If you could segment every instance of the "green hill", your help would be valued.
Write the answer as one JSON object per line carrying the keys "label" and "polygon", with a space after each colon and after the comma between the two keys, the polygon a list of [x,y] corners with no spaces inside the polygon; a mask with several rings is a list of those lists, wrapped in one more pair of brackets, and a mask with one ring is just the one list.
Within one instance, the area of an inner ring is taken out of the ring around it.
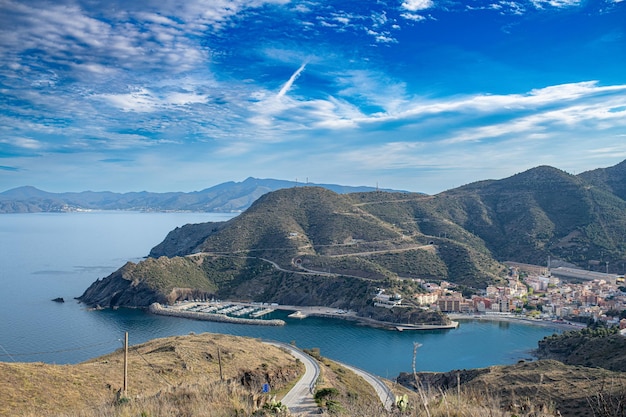
{"label": "green hill", "polygon": [[549,256],[587,268],[589,260],[607,260],[615,262],[626,258],[626,242],[623,238],[626,232],[626,202],[604,189],[592,186],[581,178],[550,167],[539,167],[502,180],[476,183],[461,187],[436,196],[435,203],[439,211],[444,213],[453,222],[480,237],[496,259],[545,265]]}
{"label": "green hill", "polygon": [[626,200],[626,160],[614,166],[606,168],[601,168],[581,173],[579,176],[588,183],[594,186],[605,190],[615,195],[623,200]]}
{"label": "green hill", "polygon": [[[549,257],[586,268],[597,261],[608,262],[616,272],[626,259],[626,202],[610,192],[623,176],[621,165],[604,170],[603,178],[611,178],[612,188],[589,182],[590,174],[575,176],[551,167],[541,166],[505,179],[477,182],[432,196],[411,193],[375,192],[339,194],[321,187],[294,187],[267,193],[254,202],[248,210],[227,222],[190,225],[175,229],[151,251],[149,259],[132,268],[134,273],[117,274],[96,283],[80,298],[87,303],[105,306],[128,305],[144,306],[132,295],[141,289],[154,291],[154,299],[171,300],[199,293],[258,301],[311,305],[319,304],[363,311],[367,309],[377,288],[407,294],[420,290],[414,280],[443,280],[478,289],[502,281],[506,271],[503,261],[545,264]],[[184,261],[168,262],[167,258],[186,257]]]}
{"label": "green hill", "polygon": [[590,367],[599,367],[614,371],[626,372],[626,337],[620,335],[617,327],[608,328],[600,327],[595,329],[587,328],[577,331],[570,331],[547,337],[538,342],[537,357],[547,359],[555,359],[570,365],[580,365]]}

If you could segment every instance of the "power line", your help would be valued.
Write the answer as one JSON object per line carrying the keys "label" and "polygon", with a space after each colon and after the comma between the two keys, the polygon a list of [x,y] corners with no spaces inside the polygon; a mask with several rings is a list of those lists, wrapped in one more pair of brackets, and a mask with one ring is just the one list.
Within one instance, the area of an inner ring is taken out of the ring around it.
{"label": "power line", "polygon": [[171,387],[173,386],[162,374],[158,372],[154,365],[151,364],[139,351],[137,347],[136,346],[133,350],[137,353],[160,378]]}
{"label": "power line", "polygon": [[6,352],[6,355],[0,355],[1,356],[9,356],[10,359],[14,362],[15,362],[15,360],[2,345],[0,345],[0,349],[1,347],[3,351]]}

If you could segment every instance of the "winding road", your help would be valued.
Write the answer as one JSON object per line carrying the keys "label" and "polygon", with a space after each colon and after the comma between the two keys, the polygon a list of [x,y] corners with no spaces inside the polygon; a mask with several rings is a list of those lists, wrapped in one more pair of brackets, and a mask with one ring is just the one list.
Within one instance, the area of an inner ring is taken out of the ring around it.
{"label": "winding road", "polygon": [[[298,415],[310,415],[319,414],[318,407],[313,399],[313,395],[316,381],[320,374],[320,370],[318,362],[310,356],[294,346],[278,342],[265,342],[267,343],[287,350],[295,357],[305,364],[305,373],[296,384],[283,398],[281,402],[288,407],[291,413]],[[361,369],[336,361],[335,362],[363,378],[367,383],[371,385],[380,399],[386,411],[391,411],[395,397],[390,388],[379,378]]]}
{"label": "winding road", "polygon": [[265,342],[267,343],[287,350],[296,358],[303,362],[305,366],[305,374],[297,381],[295,385],[281,400],[282,404],[286,405],[292,414],[301,415],[309,415],[318,414],[318,407],[314,400],[313,395],[315,384],[319,376],[320,372],[319,364],[315,359],[293,346],[287,344],[276,342]]}

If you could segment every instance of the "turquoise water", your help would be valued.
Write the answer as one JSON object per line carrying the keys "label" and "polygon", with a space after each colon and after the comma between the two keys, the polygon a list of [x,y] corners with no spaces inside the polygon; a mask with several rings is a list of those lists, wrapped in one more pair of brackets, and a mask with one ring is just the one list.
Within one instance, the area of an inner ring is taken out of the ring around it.
{"label": "turquoise water", "polygon": [[[158,337],[205,332],[223,333],[296,343],[301,348],[319,347],[323,355],[364,369],[381,376],[393,378],[400,372],[411,372],[414,343],[420,343],[416,359],[416,370],[444,371],[513,363],[521,359],[528,359],[538,340],[556,331],[549,328],[508,323],[495,323],[472,321],[462,322],[458,329],[422,332],[398,332],[364,327],[340,320],[309,318],[302,320],[286,318],[287,313],[275,312],[273,317],[286,319],[285,327],[272,327],[216,323],[150,315],[138,310],[90,311],[74,300],[95,280],[106,276],[128,261],[137,262],[173,228],[188,223],[227,220],[233,215],[204,213],[161,213],[92,212],[59,214],[0,214],[0,361],[39,361],[59,364],[80,362],[121,347],[124,332],[128,330],[130,343],[134,344]],[[51,302],[54,297],[64,297],[65,303]]]}

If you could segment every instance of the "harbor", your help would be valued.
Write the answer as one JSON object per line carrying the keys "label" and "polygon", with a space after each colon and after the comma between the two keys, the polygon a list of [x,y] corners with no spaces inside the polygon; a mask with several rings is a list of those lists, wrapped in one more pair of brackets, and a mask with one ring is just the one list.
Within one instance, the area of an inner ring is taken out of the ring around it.
{"label": "harbor", "polygon": [[453,321],[447,324],[414,324],[386,322],[360,316],[354,311],[321,306],[304,306],[282,305],[275,303],[252,303],[232,301],[217,301],[190,301],[178,302],[171,306],[163,306],[157,303],[150,306],[149,312],[156,314],[211,321],[247,324],[281,326],[286,324],[284,320],[278,319],[268,319],[262,318],[278,310],[291,312],[287,317],[293,319],[305,319],[309,317],[316,317],[341,319],[355,322],[362,325],[399,331],[442,330],[455,329],[459,326],[459,322]]}
{"label": "harbor", "polygon": [[249,324],[269,326],[284,326],[286,321],[278,319],[266,319],[260,318],[271,313],[275,309],[258,307],[251,305],[232,303],[210,302],[184,302],[169,306],[164,306],[158,303],[154,303],[150,305],[149,312],[154,314],[179,317],[200,320],[222,322],[240,324]]}

